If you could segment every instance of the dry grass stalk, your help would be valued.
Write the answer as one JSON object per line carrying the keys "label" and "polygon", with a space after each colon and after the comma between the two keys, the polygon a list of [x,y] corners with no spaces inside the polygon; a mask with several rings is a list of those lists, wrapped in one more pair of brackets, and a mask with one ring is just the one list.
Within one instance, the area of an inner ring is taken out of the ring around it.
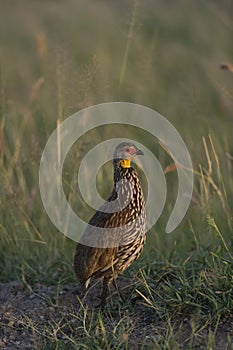
{"label": "dry grass stalk", "polygon": [[5,151],[5,141],[4,130],[1,126],[0,128],[0,156],[4,156],[3,155]]}
{"label": "dry grass stalk", "polygon": [[38,55],[40,58],[44,58],[46,56],[47,52],[47,38],[45,33],[41,32],[39,32],[38,34],[37,32],[36,39],[37,49]]}
{"label": "dry grass stalk", "polygon": [[233,73],[233,65],[229,63],[222,63],[220,66],[221,68],[230,72]]}
{"label": "dry grass stalk", "polygon": [[30,97],[31,98],[29,98],[32,103],[37,97],[41,88],[44,83],[45,79],[42,77],[40,77],[35,83],[32,88],[31,90]]}

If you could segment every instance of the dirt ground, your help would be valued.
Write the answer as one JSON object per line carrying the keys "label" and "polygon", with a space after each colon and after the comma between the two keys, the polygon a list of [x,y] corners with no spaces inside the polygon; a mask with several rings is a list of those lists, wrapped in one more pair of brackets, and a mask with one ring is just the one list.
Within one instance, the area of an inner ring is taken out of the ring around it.
{"label": "dirt ground", "polygon": [[[0,349],[9,349],[13,350],[20,349],[24,350],[29,349],[42,349],[40,343],[44,330],[48,325],[55,324],[59,325],[60,320],[66,318],[68,323],[76,328],[75,321],[72,315],[78,314],[80,304],[76,296],[77,289],[77,285],[71,285],[47,286],[38,283],[32,289],[18,282],[13,282],[9,283],[0,283]],[[131,316],[133,320],[131,339],[132,349],[139,349],[143,338],[145,349],[150,342],[157,333],[164,331],[164,326],[156,319],[154,310],[147,307],[143,304],[143,300],[136,293],[131,295]],[[216,349],[233,349],[225,344],[229,343],[229,336],[233,338],[233,318],[228,320],[218,327],[216,339]],[[97,296],[100,288],[98,285],[90,291],[86,303],[89,309],[96,309],[100,301]],[[182,319],[182,332],[184,339],[188,338],[191,331],[190,325]],[[127,281],[120,281],[120,287],[123,291]],[[116,319],[120,318],[120,314],[116,312]],[[203,330],[202,337],[208,336]],[[115,290],[116,299],[120,297]],[[194,349],[205,349],[201,345],[200,347]],[[128,312],[127,308],[126,310],[122,311],[124,314]],[[113,300],[109,300],[110,304],[114,303]],[[156,324],[156,333],[155,330],[155,322]]]}

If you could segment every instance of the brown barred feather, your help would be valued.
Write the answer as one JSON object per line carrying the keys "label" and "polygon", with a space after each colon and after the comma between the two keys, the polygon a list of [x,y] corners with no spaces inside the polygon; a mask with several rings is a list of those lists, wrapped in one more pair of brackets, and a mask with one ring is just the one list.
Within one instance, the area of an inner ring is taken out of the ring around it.
{"label": "brown barred feather", "polygon": [[[143,193],[137,173],[135,169],[131,167],[125,167],[121,160],[127,159],[132,160],[136,154],[144,155],[135,145],[127,143],[122,143],[117,146],[114,155],[114,187],[111,195],[101,208],[92,217],[77,246],[74,258],[74,270],[82,286],[84,293],[88,288],[89,284],[92,279],[103,278],[103,286],[101,300],[101,307],[105,306],[109,284],[135,260],[140,256],[146,239],[145,230],[145,205]],[[106,209],[113,209],[116,208],[115,212],[106,212]],[[113,228],[116,235],[107,231]],[[103,233],[99,233],[98,228],[104,228]],[[92,246],[83,244],[90,240]],[[116,236],[116,240],[112,241],[114,236]]]}

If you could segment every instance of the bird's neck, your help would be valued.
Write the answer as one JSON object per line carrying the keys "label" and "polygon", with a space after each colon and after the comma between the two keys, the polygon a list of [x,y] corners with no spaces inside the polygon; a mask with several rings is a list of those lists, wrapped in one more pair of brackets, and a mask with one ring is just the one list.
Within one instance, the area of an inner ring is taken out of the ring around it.
{"label": "bird's neck", "polygon": [[130,160],[119,160],[118,162],[114,162],[114,185],[119,181],[124,178],[126,178],[128,173],[129,173],[130,169],[133,169],[130,166]]}
{"label": "bird's neck", "polygon": [[120,166],[123,168],[130,168],[131,167],[131,163],[130,159],[124,159],[120,161]]}

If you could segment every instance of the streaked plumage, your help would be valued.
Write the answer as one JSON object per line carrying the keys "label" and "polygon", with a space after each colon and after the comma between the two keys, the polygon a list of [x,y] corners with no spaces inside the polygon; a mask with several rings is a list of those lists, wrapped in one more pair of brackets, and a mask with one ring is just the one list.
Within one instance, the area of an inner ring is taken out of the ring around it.
{"label": "streaked plumage", "polygon": [[137,155],[144,155],[135,145],[128,143],[121,143],[117,147],[114,153],[113,165],[114,167],[114,187],[110,196],[101,208],[92,217],[77,246],[74,258],[74,269],[84,291],[89,287],[90,280],[103,277],[103,287],[101,299],[101,307],[105,305],[109,284],[135,260],[141,253],[146,239],[145,232],[145,204],[143,194],[138,176],[136,170],[130,166],[130,161]]}

